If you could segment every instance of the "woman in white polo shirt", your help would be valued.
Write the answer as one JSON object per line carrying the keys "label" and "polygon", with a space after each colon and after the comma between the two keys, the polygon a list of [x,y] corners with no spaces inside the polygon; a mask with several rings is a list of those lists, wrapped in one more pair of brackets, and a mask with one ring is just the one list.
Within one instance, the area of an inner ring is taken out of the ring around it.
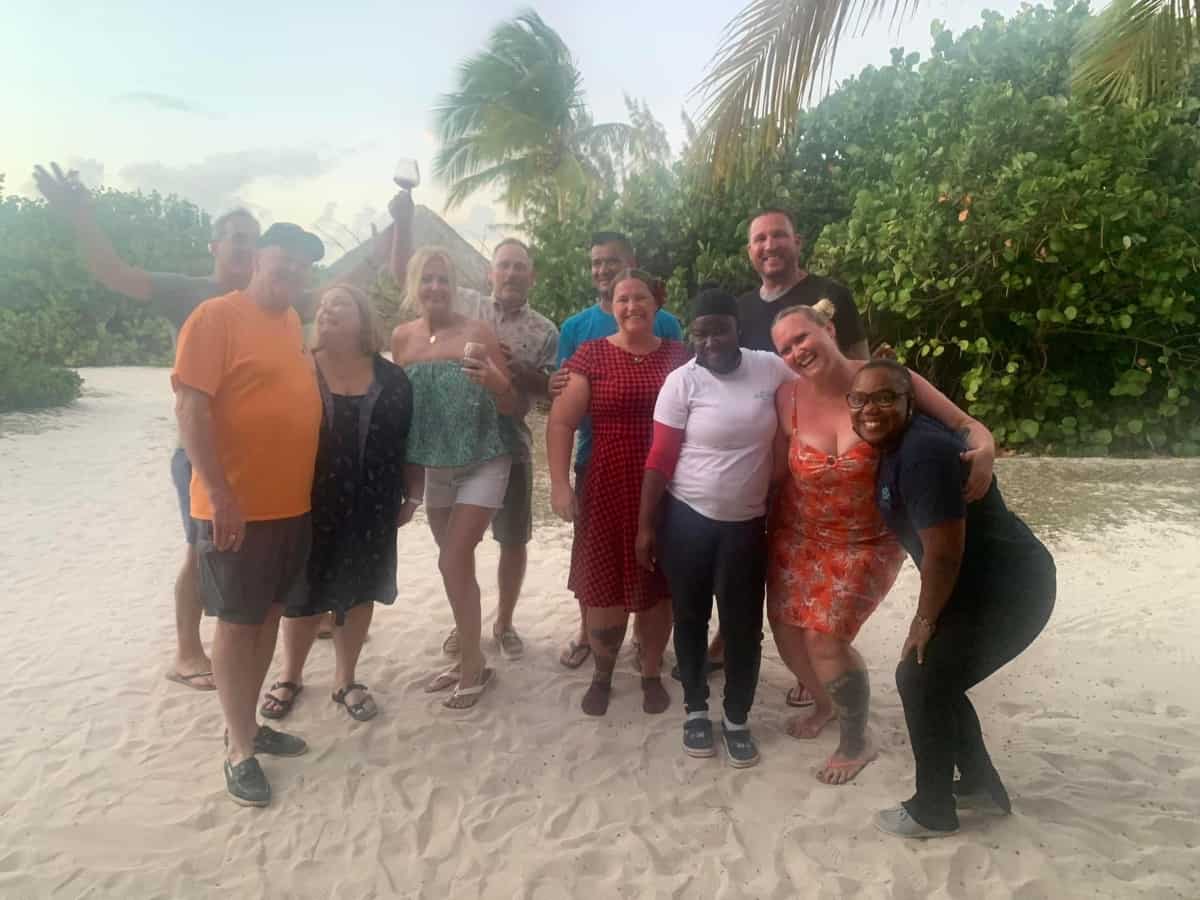
{"label": "woman in white polo shirt", "polygon": [[691,335],[695,358],[666,377],[654,413],[654,442],[644,469],[636,547],[639,563],[648,569],[661,564],[671,591],[674,616],[674,642],[685,698],[684,750],[691,756],[707,757],[715,755],[713,728],[709,718],[706,661],[707,635],[714,593],[717,599],[721,635],[725,641],[726,679],[722,738],[731,766],[752,767],[760,756],[747,724],[759,674],[767,548],[765,516],[777,426],[774,398],[778,386],[796,377],[777,354],[740,348],[736,298],[722,290],[704,290],[694,299]]}

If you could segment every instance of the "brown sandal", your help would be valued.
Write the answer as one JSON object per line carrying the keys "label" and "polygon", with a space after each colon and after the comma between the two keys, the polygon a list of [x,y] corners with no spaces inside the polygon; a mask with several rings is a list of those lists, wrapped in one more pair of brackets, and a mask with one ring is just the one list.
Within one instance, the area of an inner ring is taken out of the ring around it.
{"label": "brown sandal", "polygon": [[[303,686],[292,682],[274,682],[266,694],[259,711],[264,717],[277,720],[285,718],[290,712],[297,698],[303,692]],[[292,691],[291,697],[286,699],[274,696],[270,691],[281,689]],[[270,707],[268,703],[274,703],[276,707]]]}

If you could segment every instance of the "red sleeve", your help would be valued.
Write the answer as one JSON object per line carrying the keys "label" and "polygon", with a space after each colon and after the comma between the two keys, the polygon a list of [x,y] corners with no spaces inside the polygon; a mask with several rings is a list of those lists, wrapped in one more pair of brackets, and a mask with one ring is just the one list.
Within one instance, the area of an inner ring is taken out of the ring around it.
{"label": "red sleeve", "polygon": [[594,341],[587,341],[580,346],[573,355],[564,362],[562,368],[590,379],[594,373],[595,364]]}
{"label": "red sleeve", "polygon": [[653,442],[645,465],[645,469],[658,471],[666,477],[668,481],[671,479],[680,456],[685,433],[683,429],[673,428],[655,420],[653,424]]}

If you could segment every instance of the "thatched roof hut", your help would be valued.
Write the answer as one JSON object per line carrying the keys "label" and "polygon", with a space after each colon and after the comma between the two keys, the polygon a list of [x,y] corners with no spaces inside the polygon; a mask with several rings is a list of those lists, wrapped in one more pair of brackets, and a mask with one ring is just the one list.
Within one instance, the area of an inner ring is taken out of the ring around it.
{"label": "thatched roof hut", "polygon": [[[488,260],[436,213],[424,206],[417,205],[414,212],[413,231],[414,250],[430,245],[437,245],[446,248],[454,261],[460,286],[472,288],[487,293]],[[348,252],[322,272],[322,282],[326,283],[347,275],[349,281],[364,289],[369,289],[374,278],[374,268],[360,265],[373,253],[385,265],[392,241],[393,226],[389,225],[372,238]]]}

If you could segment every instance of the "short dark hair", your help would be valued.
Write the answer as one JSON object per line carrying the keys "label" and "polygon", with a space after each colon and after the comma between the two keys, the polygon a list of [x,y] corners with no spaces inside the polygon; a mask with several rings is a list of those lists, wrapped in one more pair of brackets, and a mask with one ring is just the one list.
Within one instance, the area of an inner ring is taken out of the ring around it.
{"label": "short dark hair", "polygon": [[622,233],[614,231],[598,231],[593,234],[590,241],[589,248],[609,244],[618,244],[629,257],[635,258],[636,254],[634,246],[628,237]]}
{"label": "short dark hair", "polygon": [[914,385],[911,372],[907,367],[894,360],[886,358],[871,358],[860,368],[859,373],[873,369],[888,371],[892,377],[898,381],[911,398],[914,390]]}
{"label": "short dark hair", "polygon": [[798,232],[796,221],[791,212],[784,208],[779,206],[767,206],[754,211],[748,220],[747,227],[751,225],[759,218],[769,215],[777,215],[782,216],[788,221],[792,228],[793,232]]}
{"label": "short dark hair", "polygon": [[212,221],[211,232],[211,239],[213,242],[220,241],[225,235],[226,225],[235,218],[240,217],[244,217],[249,219],[254,222],[256,227],[260,227],[258,220],[249,210],[243,207],[237,207],[224,213]]}
{"label": "short dark hair", "polygon": [[516,246],[521,248],[530,259],[532,264],[533,254],[531,248],[527,244],[515,237],[507,237],[499,242],[493,249],[492,254],[493,259],[498,251],[506,246]]}

